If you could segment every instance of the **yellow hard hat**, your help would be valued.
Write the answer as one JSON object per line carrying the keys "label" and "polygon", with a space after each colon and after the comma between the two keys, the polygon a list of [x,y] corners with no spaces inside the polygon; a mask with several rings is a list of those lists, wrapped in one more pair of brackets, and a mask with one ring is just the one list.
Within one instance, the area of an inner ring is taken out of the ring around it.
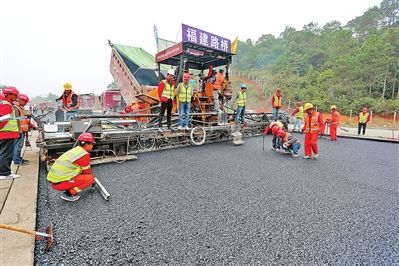
{"label": "yellow hard hat", "polygon": [[64,85],[64,90],[72,90],[72,84],[67,82],[68,83],[64,83],[64,84],[63,87]]}
{"label": "yellow hard hat", "polygon": [[333,105],[329,108],[332,109],[337,109],[336,105]]}
{"label": "yellow hard hat", "polygon": [[303,110],[305,111],[309,109],[312,109],[313,107],[314,106],[310,103],[305,103]]}

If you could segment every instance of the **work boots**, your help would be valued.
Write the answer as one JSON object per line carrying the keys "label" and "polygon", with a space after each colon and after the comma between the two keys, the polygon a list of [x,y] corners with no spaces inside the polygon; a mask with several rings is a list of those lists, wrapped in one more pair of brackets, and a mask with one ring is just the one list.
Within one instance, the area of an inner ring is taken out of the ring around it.
{"label": "work boots", "polygon": [[62,199],[66,201],[71,202],[77,201],[80,197],[79,195],[74,195],[76,196],[71,195],[68,190],[64,192],[61,196]]}

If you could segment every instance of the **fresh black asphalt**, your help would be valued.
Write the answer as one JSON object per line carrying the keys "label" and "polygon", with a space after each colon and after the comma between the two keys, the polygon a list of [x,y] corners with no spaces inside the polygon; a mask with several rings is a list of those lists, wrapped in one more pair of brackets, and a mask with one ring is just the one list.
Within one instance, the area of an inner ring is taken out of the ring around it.
{"label": "fresh black asphalt", "polygon": [[50,189],[45,179],[44,169],[41,170],[38,201],[38,230],[53,222],[55,242],[51,252],[44,253],[44,241],[36,242],[35,265],[277,265],[320,265],[324,264],[337,265],[350,264],[399,265],[398,168],[398,144],[351,139],[339,139],[336,143],[323,139],[319,140],[320,154],[319,160],[308,160],[270,151],[271,136],[266,136],[265,141],[265,150],[262,152],[262,137],[248,138],[243,146],[233,146],[230,142],[141,154],[136,161],[95,166],[92,171],[112,195],[110,201],[105,202],[98,191],[84,191],[80,200],[74,203],[64,202],[60,197],[60,193]]}

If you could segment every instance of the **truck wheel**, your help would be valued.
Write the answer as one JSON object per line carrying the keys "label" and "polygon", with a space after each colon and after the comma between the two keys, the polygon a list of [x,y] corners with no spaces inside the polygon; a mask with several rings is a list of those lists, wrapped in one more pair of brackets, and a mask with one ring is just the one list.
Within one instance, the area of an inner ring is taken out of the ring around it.
{"label": "truck wheel", "polygon": [[203,144],[205,142],[206,138],[206,132],[204,128],[200,127],[196,127],[191,130],[190,137],[191,141],[193,144],[198,146]]}

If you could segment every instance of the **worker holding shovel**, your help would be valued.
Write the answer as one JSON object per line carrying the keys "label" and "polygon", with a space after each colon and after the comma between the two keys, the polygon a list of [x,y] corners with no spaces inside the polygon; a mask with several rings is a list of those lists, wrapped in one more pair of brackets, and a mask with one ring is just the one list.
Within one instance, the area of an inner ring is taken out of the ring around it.
{"label": "worker holding shovel", "polygon": [[52,188],[64,192],[61,196],[63,200],[71,202],[78,200],[81,197],[77,194],[95,182],[95,179],[91,173],[90,160],[90,155],[89,153],[92,149],[95,142],[92,133],[83,132],[78,138],[78,145],[60,156],[54,163],[49,171],[46,179],[52,183]]}

